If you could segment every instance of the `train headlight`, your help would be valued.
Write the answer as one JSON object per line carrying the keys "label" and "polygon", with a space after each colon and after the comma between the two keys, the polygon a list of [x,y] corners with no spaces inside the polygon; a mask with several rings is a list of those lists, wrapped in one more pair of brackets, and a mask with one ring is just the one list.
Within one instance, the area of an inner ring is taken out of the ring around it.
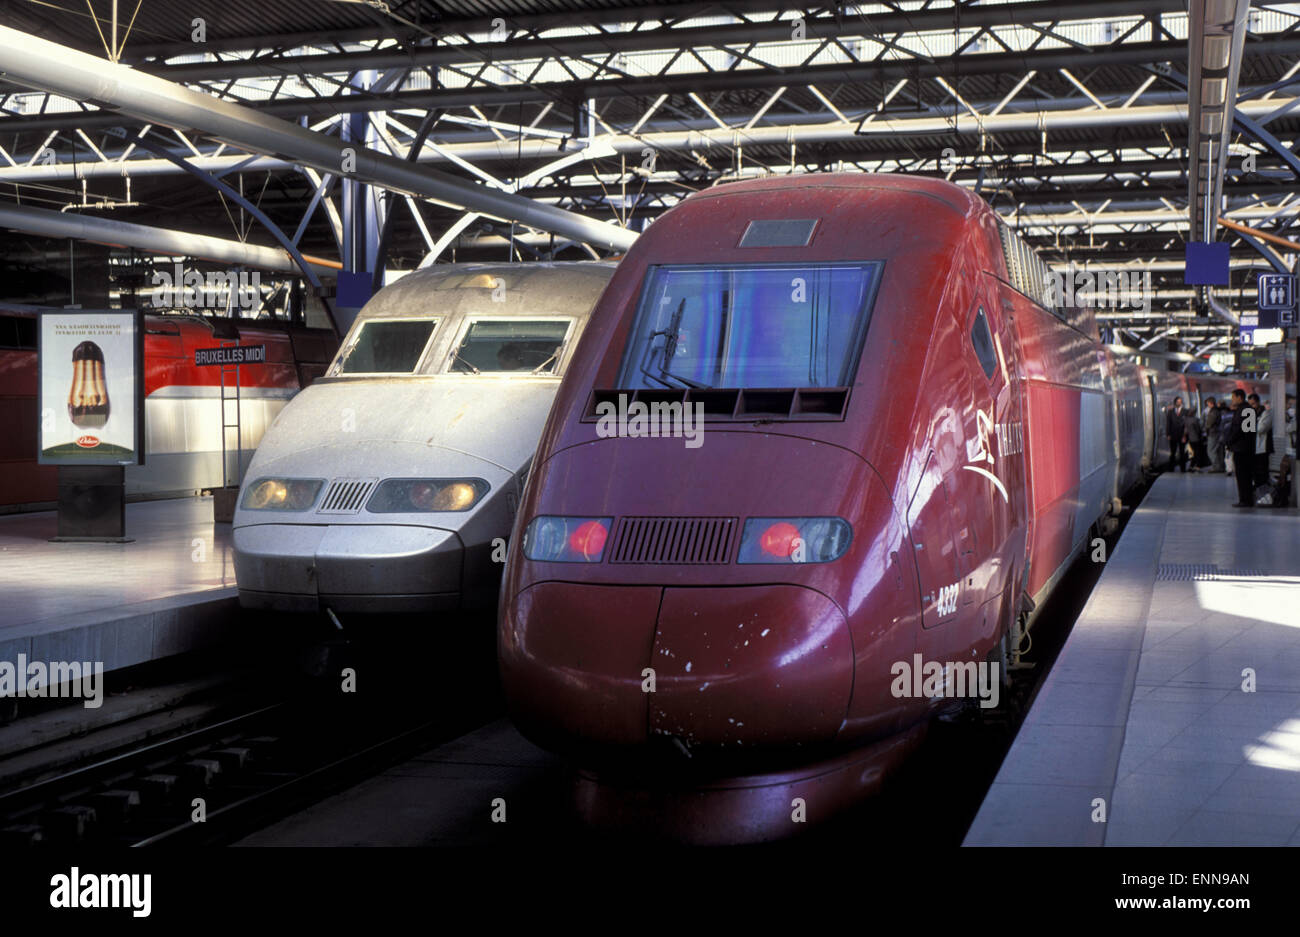
{"label": "train headlight", "polygon": [[775,564],[824,563],[833,561],[845,554],[852,540],[852,529],[848,522],[839,517],[797,517],[793,518],[748,518],[744,524],[737,562],[744,564],[770,563]]}
{"label": "train headlight", "polygon": [[490,490],[490,485],[484,479],[387,479],[378,486],[366,504],[366,511],[376,513],[464,512],[474,505]]}
{"label": "train headlight", "polygon": [[435,510],[458,511],[465,510],[474,503],[478,496],[476,489],[471,483],[461,482],[455,482],[440,489],[435,496],[433,501]]}
{"label": "train headlight", "polygon": [[254,510],[304,511],[313,506],[323,484],[323,480],[302,479],[262,478],[246,488],[240,505],[245,509]]}
{"label": "train headlight", "polygon": [[530,560],[548,562],[600,562],[608,539],[612,518],[566,517],[541,515],[533,519],[525,530],[523,542],[523,554]]}

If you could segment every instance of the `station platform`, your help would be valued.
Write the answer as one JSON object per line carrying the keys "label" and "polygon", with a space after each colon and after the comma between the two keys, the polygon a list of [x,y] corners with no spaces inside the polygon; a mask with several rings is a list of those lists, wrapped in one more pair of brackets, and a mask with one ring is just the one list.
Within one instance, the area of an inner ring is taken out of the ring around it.
{"label": "station platform", "polygon": [[101,661],[106,672],[216,645],[237,606],[229,524],[214,524],[210,496],[133,503],[126,506],[126,532],[134,543],[49,542],[56,533],[56,512],[0,516],[0,661],[16,662],[20,653],[29,661]]}
{"label": "station platform", "polygon": [[1300,513],[1294,509],[1236,508],[1234,480],[1223,475],[1165,474],[1157,480],[1129,522],[1048,677],[1044,681],[967,835],[964,845],[1300,845]]}

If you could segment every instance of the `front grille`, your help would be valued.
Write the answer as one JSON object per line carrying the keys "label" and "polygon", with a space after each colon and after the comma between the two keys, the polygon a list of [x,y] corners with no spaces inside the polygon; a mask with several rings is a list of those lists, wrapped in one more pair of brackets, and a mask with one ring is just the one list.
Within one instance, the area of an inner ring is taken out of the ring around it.
{"label": "front grille", "polygon": [[731,517],[624,517],[619,520],[610,561],[616,563],[695,565],[722,564],[727,562],[731,539],[737,520]]}
{"label": "front grille", "polygon": [[345,478],[332,480],[317,512],[329,514],[354,514],[359,512],[378,480],[371,478],[367,479]]}

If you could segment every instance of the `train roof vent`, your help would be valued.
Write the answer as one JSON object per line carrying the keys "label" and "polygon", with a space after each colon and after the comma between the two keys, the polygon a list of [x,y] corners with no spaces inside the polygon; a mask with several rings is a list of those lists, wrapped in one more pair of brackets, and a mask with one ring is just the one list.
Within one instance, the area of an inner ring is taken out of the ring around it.
{"label": "train roof vent", "polygon": [[776,219],[774,220],[754,220],[749,223],[739,243],[739,247],[806,247],[810,242],[817,224],[817,219]]}
{"label": "train roof vent", "polygon": [[317,513],[328,514],[354,514],[359,512],[377,482],[376,478],[339,478],[331,481]]}
{"label": "train roof vent", "polygon": [[736,523],[735,517],[664,517],[633,516],[620,518],[616,530],[610,562],[615,564],[684,565],[713,565],[726,564]]}

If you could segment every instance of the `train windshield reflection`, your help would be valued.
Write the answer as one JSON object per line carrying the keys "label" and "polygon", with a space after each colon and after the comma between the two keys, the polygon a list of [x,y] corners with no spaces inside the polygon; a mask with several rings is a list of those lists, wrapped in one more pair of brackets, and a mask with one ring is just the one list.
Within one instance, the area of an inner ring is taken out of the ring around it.
{"label": "train windshield reflection", "polygon": [[335,370],[335,374],[386,373],[413,373],[437,325],[437,319],[370,319],[362,321],[354,339],[341,358]]}
{"label": "train windshield reflection", "polygon": [[737,265],[678,265],[651,267],[623,364],[618,386],[627,388],[786,387],[844,386],[852,381],[883,264],[863,263]]}
{"label": "train windshield reflection", "polygon": [[561,351],[572,323],[572,319],[511,319],[492,317],[471,320],[462,339],[451,356],[450,370],[457,373],[520,372],[535,374],[555,374]]}

